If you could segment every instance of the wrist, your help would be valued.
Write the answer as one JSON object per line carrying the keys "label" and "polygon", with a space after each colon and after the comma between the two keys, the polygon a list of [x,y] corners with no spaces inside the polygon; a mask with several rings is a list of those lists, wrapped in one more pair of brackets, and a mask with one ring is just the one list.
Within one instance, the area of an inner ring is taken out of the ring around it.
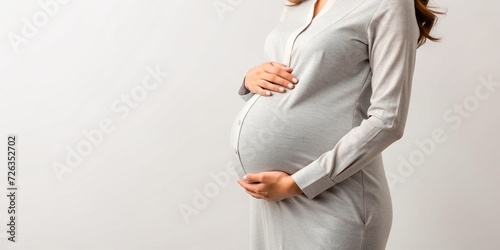
{"label": "wrist", "polygon": [[303,194],[302,190],[300,188],[296,183],[292,177],[290,176],[287,177],[288,181],[287,186],[289,191],[293,196],[297,196]]}
{"label": "wrist", "polygon": [[245,75],[243,82],[243,86],[248,90],[249,90],[248,86],[246,84],[246,77]]}

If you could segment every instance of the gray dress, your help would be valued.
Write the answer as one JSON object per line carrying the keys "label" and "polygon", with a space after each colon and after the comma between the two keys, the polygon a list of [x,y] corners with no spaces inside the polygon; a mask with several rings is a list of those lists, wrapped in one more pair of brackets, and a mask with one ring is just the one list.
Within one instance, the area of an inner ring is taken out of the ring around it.
{"label": "gray dress", "polygon": [[313,20],[314,0],[308,0],[295,7],[284,6],[279,23],[269,34],[265,42],[265,51],[268,61],[276,61],[289,65],[299,80],[295,89],[269,96],[262,96],[249,92],[242,83],[238,92],[246,102],[235,120],[231,133],[231,149],[238,164],[234,169],[241,178],[246,173],[278,170],[290,174],[304,194],[276,202],[251,198],[250,249],[264,250],[295,249],[302,250],[325,249],[347,250],[354,249],[384,250],[391,229],[392,217],[391,198],[381,156],[382,151],[402,136],[407,116],[419,31],[416,20],[413,0],[329,0]]}

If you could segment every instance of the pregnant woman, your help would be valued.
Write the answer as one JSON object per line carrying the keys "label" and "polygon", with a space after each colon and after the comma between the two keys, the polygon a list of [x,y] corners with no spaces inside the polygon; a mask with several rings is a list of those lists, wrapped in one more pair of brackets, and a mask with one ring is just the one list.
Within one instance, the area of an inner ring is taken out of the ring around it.
{"label": "pregnant woman", "polygon": [[268,61],[249,70],[238,92],[246,102],[235,121],[231,136],[233,154],[238,164],[235,169],[241,178],[238,182],[252,198],[250,248],[260,250],[368,249],[372,250],[385,249],[392,222],[392,209],[390,193],[385,175],[381,152],[391,144],[402,137],[408,110],[417,47],[428,39],[437,40],[429,35],[438,13],[427,8],[427,0],[291,0],[286,2],[278,24],[269,34],[265,42],[265,51]]}

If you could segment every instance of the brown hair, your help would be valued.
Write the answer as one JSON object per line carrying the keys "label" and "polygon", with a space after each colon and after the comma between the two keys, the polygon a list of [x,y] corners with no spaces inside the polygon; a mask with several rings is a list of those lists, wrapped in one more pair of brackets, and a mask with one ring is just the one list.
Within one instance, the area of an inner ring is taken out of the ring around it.
{"label": "brown hair", "polygon": [[[445,13],[437,11],[431,9],[427,6],[429,1],[430,0],[414,0],[415,8],[416,18],[420,32],[420,35],[418,39],[418,45],[419,47],[425,43],[427,39],[433,41],[437,41],[440,39],[429,35],[432,29],[437,21],[437,15]],[[287,0],[294,4],[289,6],[294,6],[301,3],[306,0]]]}

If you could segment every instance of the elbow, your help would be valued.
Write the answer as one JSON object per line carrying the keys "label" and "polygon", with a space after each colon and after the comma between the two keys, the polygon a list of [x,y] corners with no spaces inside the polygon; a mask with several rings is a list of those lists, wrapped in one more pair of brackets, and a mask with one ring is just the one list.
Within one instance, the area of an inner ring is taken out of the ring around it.
{"label": "elbow", "polygon": [[393,142],[400,140],[403,137],[404,133],[405,124],[403,123],[393,122],[391,126],[386,127],[386,133],[389,134],[392,139]]}
{"label": "elbow", "polygon": [[396,141],[402,138],[404,134],[405,127],[406,121],[406,116],[398,115],[394,112],[390,112],[386,111],[382,115],[370,114],[369,118],[378,129],[391,143]]}
{"label": "elbow", "polygon": [[374,122],[375,126],[379,127],[379,131],[381,131],[386,137],[390,138],[392,142],[396,141],[402,138],[404,134],[405,124],[405,119],[401,119],[403,118],[395,115],[394,116],[386,117],[371,115],[369,119],[370,120]]}
{"label": "elbow", "polygon": [[394,141],[396,141],[402,138],[404,134],[404,128],[403,128],[400,126],[396,128],[393,133],[394,133],[394,139],[395,137]]}

